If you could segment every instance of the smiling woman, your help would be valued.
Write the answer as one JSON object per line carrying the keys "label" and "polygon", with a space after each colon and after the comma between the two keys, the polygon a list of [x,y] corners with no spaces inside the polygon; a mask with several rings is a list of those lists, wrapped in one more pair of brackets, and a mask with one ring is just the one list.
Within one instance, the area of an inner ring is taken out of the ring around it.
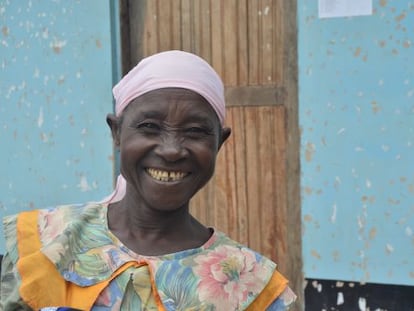
{"label": "smiling woman", "polygon": [[[137,205],[136,210],[143,213],[148,209],[173,211],[184,207],[198,190],[206,184],[214,172],[215,159],[219,148],[230,134],[230,128],[225,128],[220,131],[220,123],[215,112],[204,98],[193,91],[180,88],[164,88],[148,92],[133,100],[123,112],[124,117],[108,116],[107,121],[111,128],[116,146],[120,149],[121,167],[121,174],[126,179],[129,190],[125,200],[132,196],[130,205]],[[183,219],[180,215],[179,219],[170,219],[172,224],[179,225]],[[152,253],[156,252],[157,244],[149,241]],[[131,239],[136,243],[142,243],[142,239],[135,239],[131,233]],[[136,247],[131,248],[139,253],[143,253]],[[179,251],[181,246],[172,244]],[[139,215],[138,220],[146,219]],[[134,224],[127,228],[135,228]],[[210,235],[205,231],[206,236]]]}
{"label": "smiling woman", "polygon": [[1,290],[1,303],[4,310],[36,310],[54,307],[65,307],[86,310],[287,310],[296,298],[285,279],[276,269],[275,263],[213,228],[206,227],[190,214],[189,201],[210,179],[214,172],[217,153],[232,131],[224,125],[225,115],[224,88],[220,78],[207,62],[195,55],[180,51],[167,51],[145,58],[113,88],[117,113],[107,115],[107,122],[111,130],[115,146],[120,152],[120,174],[115,192],[101,202],[66,206],[28,212],[6,218],[5,227],[8,250],[3,262]]}

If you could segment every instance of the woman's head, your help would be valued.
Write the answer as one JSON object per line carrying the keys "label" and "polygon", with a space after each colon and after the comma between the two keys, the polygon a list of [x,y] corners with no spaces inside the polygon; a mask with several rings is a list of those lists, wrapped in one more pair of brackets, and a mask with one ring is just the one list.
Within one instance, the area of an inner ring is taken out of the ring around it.
{"label": "woman's head", "polygon": [[[223,127],[225,112],[224,91],[221,79],[208,63],[195,55],[180,51],[169,51],[150,56],[142,61],[133,69],[115,86],[113,91],[116,102],[116,115],[109,115],[107,121],[111,128],[115,144],[119,147],[121,154],[121,175],[114,197],[108,198],[110,202],[118,201],[124,196],[125,178],[141,199],[151,201],[151,205],[162,206],[169,202],[184,203],[208,181],[214,170],[216,155],[220,147],[230,134],[230,129]],[[161,191],[164,196],[159,196]]]}
{"label": "woman's head", "polygon": [[214,70],[205,60],[193,54],[182,51],[175,50],[158,53],[145,58],[126,75],[122,79],[113,89],[113,92],[116,103],[115,111],[117,116],[121,115],[124,109],[136,98],[148,92],[159,89],[166,88],[184,88],[196,92],[206,99],[216,113],[222,125],[224,124],[225,112],[224,87],[220,78]]}

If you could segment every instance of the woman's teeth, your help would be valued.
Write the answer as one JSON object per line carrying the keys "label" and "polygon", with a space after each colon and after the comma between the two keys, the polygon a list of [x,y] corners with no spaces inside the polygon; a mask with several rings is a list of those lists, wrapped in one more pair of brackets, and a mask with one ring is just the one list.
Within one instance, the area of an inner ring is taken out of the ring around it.
{"label": "woman's teeth", "polygon": [[178,181],[182,179],[186,176],[186,173],[175,171],[167,171],[150,168],[146,170],[151,177],[159,181],[167,182]]}

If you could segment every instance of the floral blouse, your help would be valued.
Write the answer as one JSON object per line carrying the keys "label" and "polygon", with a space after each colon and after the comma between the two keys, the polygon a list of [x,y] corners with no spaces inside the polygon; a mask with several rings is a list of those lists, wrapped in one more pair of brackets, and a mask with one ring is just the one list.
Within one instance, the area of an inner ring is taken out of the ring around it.
{"label": "floral blouse", "polygon": [[[41,245],[40,251],[53,265],[66,282],[74,283],[78,288],[86,288],[100,284],[104,281],[108,282],[91,305],[92,311],[127,310],[190,310],[246,310],[261,293],[276,272],[276,264],[261,255],[234,241],[221,232],[215,231],[207,242],[201,247],[160,256],[143,256],[135,253],[122,244],[108,229],[107,218],[107,205],[103,204],[88,203],[81,205],[70,205],[49,209],[39,210],[36,215],[38,237]],[[18,246],[20,236],[18,216],[5,217],[4,223],[7,252],[3,261],[0,292],[0,309],[19,305],[22,310],[31,310],[20,294],[19,288],[24,284],[26,277],[17,266],[20,255]],[[283,283],[266,310],[277,311],[287,310],[296,297],[281,276]],[[46,305],[44,310],[56,310],[57,305]],[[34,298],[38,295],[30,293]],[[134,264],[126,266],[129,262]]]}

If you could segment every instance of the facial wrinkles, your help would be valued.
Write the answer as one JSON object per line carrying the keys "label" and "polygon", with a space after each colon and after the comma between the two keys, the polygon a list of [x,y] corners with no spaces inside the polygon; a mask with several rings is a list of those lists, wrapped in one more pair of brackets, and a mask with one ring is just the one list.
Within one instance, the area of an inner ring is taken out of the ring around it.
{"label": "facial wrinkles", "polygon": [[[147,168],[147,173],[153,178],[159,181],[166,182],[171,182],[180,181],[193,172],[183,170],[171,169],[165,169],[171,164],[178,165],[188,157],[191,153],[199,154],[200,151],[207,148],[209,149],[213,148],[216,144],[217,139],[210,134],[196,140],[186,137],[186,132],[185,134],[186,127],[172,125],[170,124],[163,124],[160,136],[160,142],[155,151],[156,154],[165,161],[165,167],[163,164],[163,169],[155,168]],[[199,140],[205,140],[202,142]],[[206,150],[208,155],[209,152]]]}
{"label": "facial wrinkles", "polygon": [[221,128],[218,122],[212,122],[210,118],[202,112],[197,114],[192,113],[192,111],[187,111],[176,105],[170,105],[168,113],[161,114],[156,112],[148,111],[142,111],[135,114],[135,116],[129,115],[125,116],[122,128],[128,127],[131,136],[136,131],[146,132],[142,129],[138,129],[140,125],[147,123],[151,124],[154,128],[151,130],[154,135],[158,135],[161,143],[166,144],[171,146],[176,145],[182,145],[189,141],[193,142],[203,140],[203,141],[214,138],[216,148],[217,147]]}
{"label": "facial wrinkles", "polygon": [[[205,119],[214,118],[220,124],[219,118],[207,100],[199,94],[189,90],[180,88],[166,88],[153,91],[145,94],[133,100],[126,108],[123,113],[123,115],[133,106],[145,104],[148,106],[148,110],[151,111],[151,107],[158,104],[166,104],[166,110],[160,110],[152,111],[160,115],[165,114],[173,117],[177,116],[181,116],[184,114],[191,116],[197,117],[200,111],[194,111],[193,104],[200,103],[209,111],[209,116],[205,115]],[[184,109],[183,104],[188,104]],[[205,111],[203,113],[204,116]]]}
{"label": "facial wrinkles", "polygon": [[[129,134],[126,136],[135,135],[136,131],[142,131],[136,127],[142,123],[154,123],[157,128],[154,132],[153,138],[158,135],[157,139],[160,145],[170,151],[184,149],[189,143],[194,148],[199,148],[198,143],[202,141],[217,150],[218,147],[220,127],[218,119],[215,113],[202,97],[190,91],[179,89],[172,89],[165,93],[151,93],[143,96],[127,107],[123,114]],[[192,131],[192,127],[198,128],[202,132],[197,134],[188,134]],[[201,104],[203,105],[203,109],[198,108],[193,109]]]}
{"label": "facial wrinkles", "polygon": [[[195,140],[188,138],[185,133],[186,127],[163,122],[157,135],[151,136],[149,137],[148,142],[154,145],[153,151],[162,161],[155,164],[155,162],[148,162],[154,164],[150,164],[145,169],[147,174],[156,180],[163,182],[176,182],[182,180],[187,176],[193,172],[186,170],[181,163],[191,154],[199,154],[200,150],[208,148],[215,148],[217,139],[211,135]],[[130,130],[132,137],[135,130]],[[202,142],[199,140],[205,140]]]}
{"label": "facial wrinkles", "polygon": [[183,134],[183,129],[180,127],[173,127],[166,124],[163,124],[160,130],[159,140],[160,140],[155,150],[157,154],[163,158],[167,162],[176,162],[183,159],[188,156],[188,152],[185,138]]}

